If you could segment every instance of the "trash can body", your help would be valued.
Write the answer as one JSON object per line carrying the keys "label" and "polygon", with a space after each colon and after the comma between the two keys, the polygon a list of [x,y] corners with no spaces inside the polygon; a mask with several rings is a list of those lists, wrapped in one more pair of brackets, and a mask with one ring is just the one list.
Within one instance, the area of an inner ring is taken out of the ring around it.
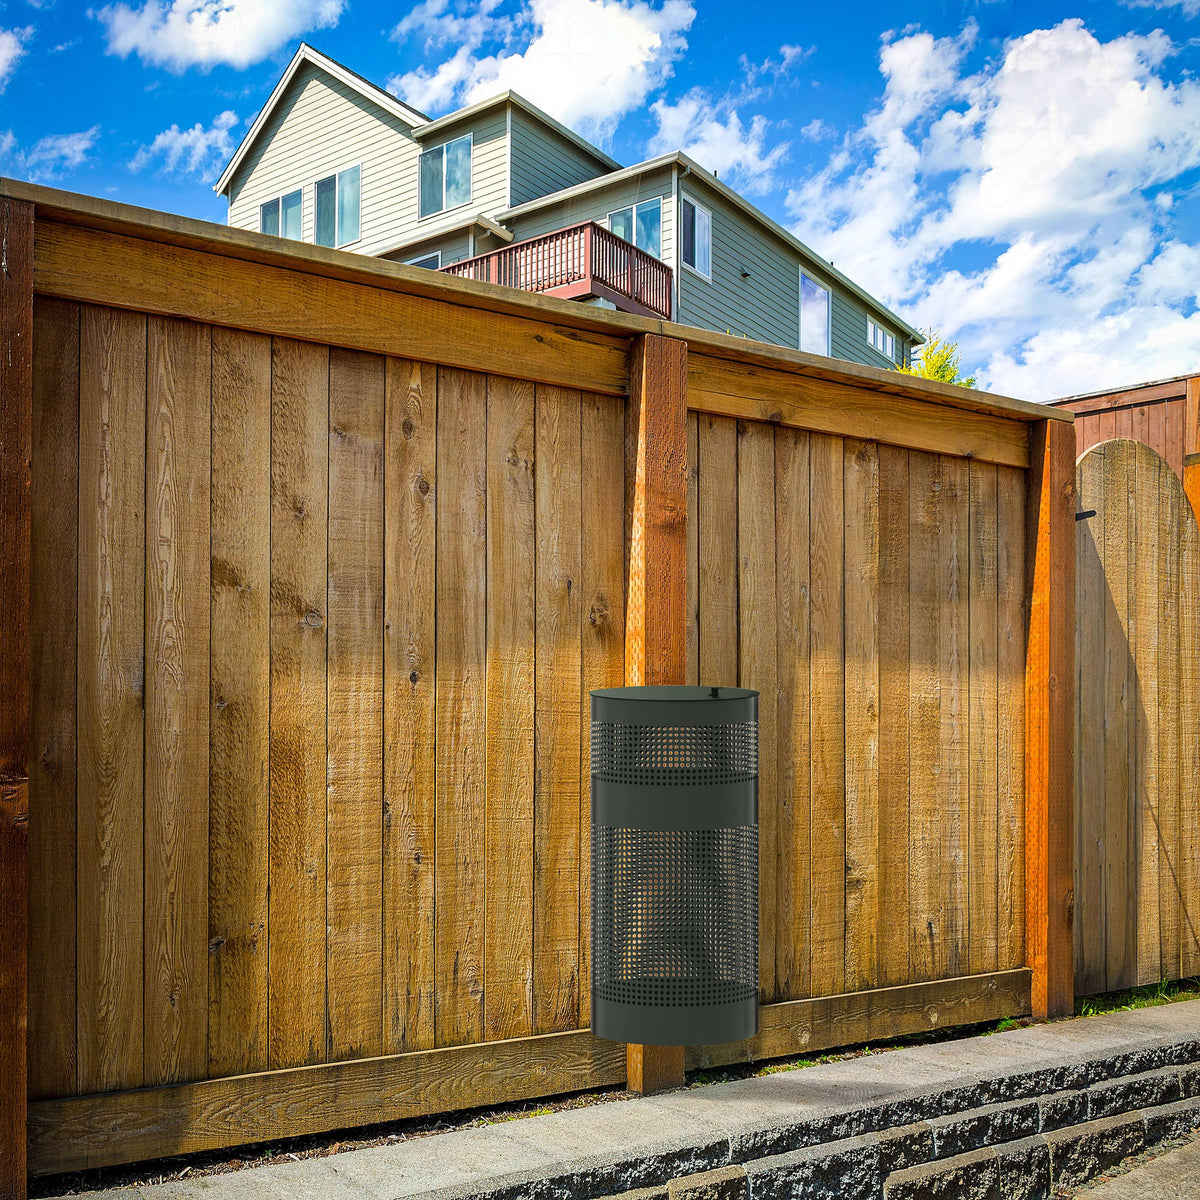
{"label": "trash can body", "polygon": [[602,1038],[648,1045],[704,1045],[753,1037],[758,1025],[758,693],[741,688],[641,687],[592,691],[592,1030]]}

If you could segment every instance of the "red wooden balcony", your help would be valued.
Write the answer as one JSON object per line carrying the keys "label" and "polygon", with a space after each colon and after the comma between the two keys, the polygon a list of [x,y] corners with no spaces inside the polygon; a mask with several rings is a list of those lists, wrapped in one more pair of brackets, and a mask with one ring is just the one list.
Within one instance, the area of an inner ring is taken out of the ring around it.
{"label": "red wooden balcony", "polygon": [[603,298],[613,303],[619,310],[671,320],[672,268],[594,222],[586,222],[442,267],[444,273],[569,299]]}

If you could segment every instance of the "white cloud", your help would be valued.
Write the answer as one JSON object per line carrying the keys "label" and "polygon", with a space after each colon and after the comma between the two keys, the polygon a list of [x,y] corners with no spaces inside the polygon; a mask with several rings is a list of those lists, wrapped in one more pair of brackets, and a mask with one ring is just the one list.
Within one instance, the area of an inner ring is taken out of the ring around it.
{"label": "white cloud", "polygon": [[28,26],[23,28],[0,29],[0,92],[4,91],[6,85],[14,70],[19,59],[24,55],[26,43],[32,36],[33,28]]}
{"label": "white cloud", "polygon": [[1200,12],[1200,0],[1121,0],[1123,6],[1131,8],[1148,8],[1162,10],[1179,9],[1182,15],[1189,18],[1194,17]]}
{"label": "white cloud", "polygon": [[[961,344],[965,366],[978,369],[983,386],[1039,399],[1191,369],[1200,356],[1200,318],[1195,309],[1200,250],[1174,235],[1173,185],[1200,164],[1200,84],[1185,74],[1173,82],[1165,69],[1177,49],[1162,32],[1099,41],[1077,18],[1010,40],[999,56],[972,75],[963,69],[976,37],[970,25],[959,39],[937,39],[917,30],[885,44],[880,57],[885,86],[882,103],[834,150],[825,168],[792,190],[787,199],[798,233],[881,298]],[[946,269],[950,256],[974,264],[968,269]]]}
{"label": "white cloud", "polygon": [[129,164],[130,171],[138,172],[160,159],[163,172],[193,175],[208,178],[216,175],[222,165],[232,155],[235,144],[229,133],[238,122],[238,114],[227,110],[218,115],[206,130],[199,121],[191,128],[182,130],[175,124],[158,134],[150,145],[143,145]]}
{"label": "white cloud", "polygon": [[347,0],[168,0],[147,0],[140,8],[121,3],[104,7],[94,14],[106,26],[109,53],[125,57],[134,52],[147,63],[180,71],[196,65],[206,70],[221,63],[241,69],[261,60],[306,31],[336,25]]}
{"label": "white cloud", "polygon": [[649,150],[652,155],[681,149],[701,165],[751,195],[769,191],[775,183],[775,171],[788,154],[788,143],[780,143],[767,150],[765,145],[769,126],[765,117],[756,114],[745,127],[736,108],[724,103],[714,104],[702,89],[692,89],[674,104],[659,99],[650,107],[657,121],[657,130],[650,142]]}
{"label": "white cloud", "polygon": [[484,99],[510,88],[568,125],[599,141],[607,140],[621,117],[642,105],[668,78],[687,45],[685,35],[696,14],[690,0],[665,0],[657,7],[643,0],[531,0],[514,16],[502,15],[494,2],[464,16],[447,9],[446,0],[427,0],[395,28],[398,39],[423,34],[427,52],[452,43],[459,48],[433,68],[421,67],[388,80],[388,88],[415,106],[434,112]]}
{"label": "white cloud", "polygon": [[42,138],[28,151],[20,151],[11,132],[0,137],[0,153],[11,154],[17,170],[32,181],[49,181],[59,179],[63,173],[78,168],[87,160],[89,152],[99,138],[100,126],[96,125],[87,130],[66,134],[49,135]]}

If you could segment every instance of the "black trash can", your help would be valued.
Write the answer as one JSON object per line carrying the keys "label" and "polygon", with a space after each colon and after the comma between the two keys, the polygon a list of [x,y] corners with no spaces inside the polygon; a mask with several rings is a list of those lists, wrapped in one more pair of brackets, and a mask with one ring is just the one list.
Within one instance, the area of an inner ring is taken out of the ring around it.
{"label": "black trash can", "polygon": [[600,1037],[630,1043],[671,1046],[719,1043],[752,1037],[758,1030],[758,692],[742,689],[677,686],[620,688],[592,691],[592,931],[592,1031]]}

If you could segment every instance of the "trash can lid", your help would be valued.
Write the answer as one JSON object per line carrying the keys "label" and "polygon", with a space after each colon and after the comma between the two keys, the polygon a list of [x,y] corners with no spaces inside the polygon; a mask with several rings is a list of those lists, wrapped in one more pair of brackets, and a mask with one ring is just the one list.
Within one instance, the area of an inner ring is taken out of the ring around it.
{"label": "trash can lid", "polygon": [[731,687],[706,687],[682,685],[665,685],[661,686],[635,686],[592,690],[591,697],[628,701],[683,702],[714,700],[732,700],[753,698],[759,695],[758,691]]}

